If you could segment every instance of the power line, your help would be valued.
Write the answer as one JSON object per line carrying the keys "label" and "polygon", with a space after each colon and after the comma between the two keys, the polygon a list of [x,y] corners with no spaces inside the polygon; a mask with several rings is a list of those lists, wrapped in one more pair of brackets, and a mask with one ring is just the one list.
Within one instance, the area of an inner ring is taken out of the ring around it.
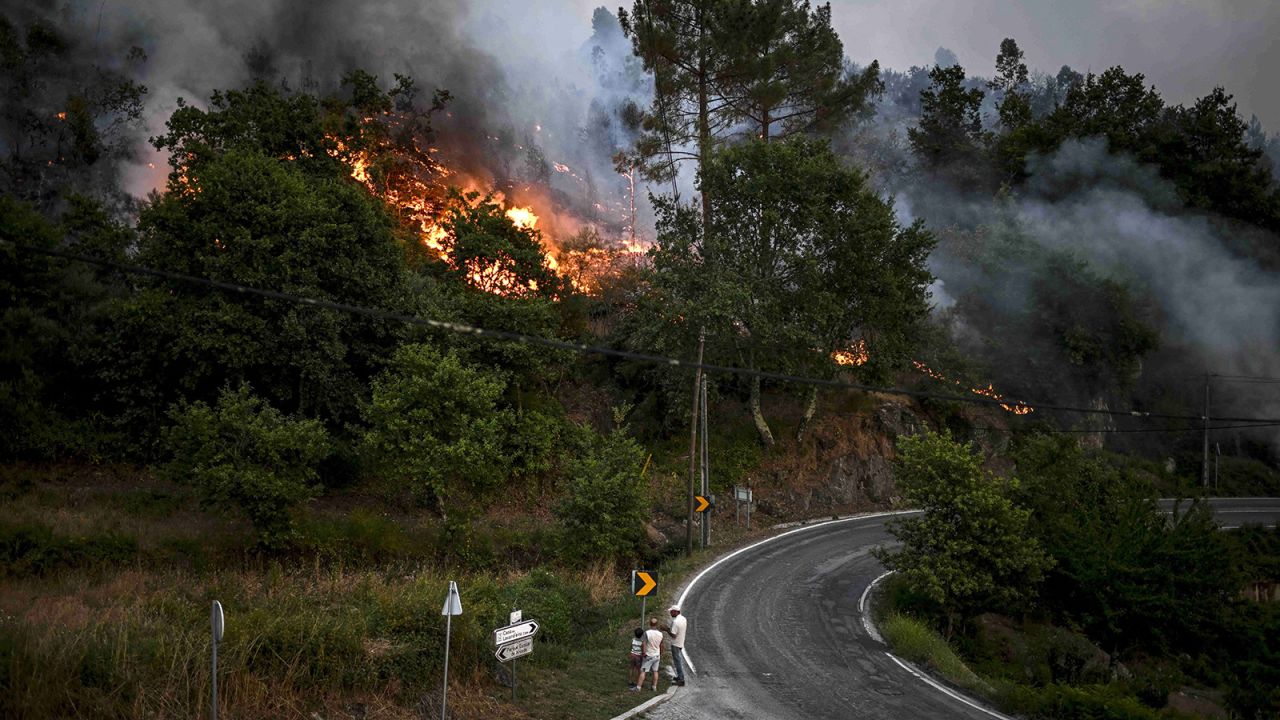
{"label": "power line", "polygon": [[[5,240],[17,250],[94,265],[132,274],[144,275],[249,296],[255,296],[425,327],[476,337],[527,344],[587,354],[597,354],[646,363],[765,379],[781,382],[856,390],[860,391],[989,406],[1027,406],[1036,409],[1096,415],[1172,420],[1205,421],[1204,415],[1180,415],[1132,410],[1127,411],[1071,406],[1052,403],[945,394],[899,388],[874,386],[837,379],[800,376],[783,373],[686,361],[675,358],[505,331],[481,328],[461,323],[431,319],[373,308],[294,295],[282,292],[193,276],[144,266],[128,264],[54,249],[29,246]],[[1280,424],[1280,419],[1265,418],[1216,417],[1221,422]]]}
{"label": "power line", "polygon": [[[974,430],[1011,433],[1026,430],[1030,432],[1038,432],[1048,434],[1110,434],[1149,433],[1204,432],[1204,427],[1190,427],[1176,428],[1170,427],[1135,429],[1116,429],[1112,428],[1092,429],[1080,429],[1076,428],[1068,429],[1034,428],[1028,430],[1024,428],[1008,428],[973,426]],[[1280,427],[1280,423],[1272,422],[1259,422],[1259,423],[1210,426],[1209,431],[1236,429],[1263,428]]]}

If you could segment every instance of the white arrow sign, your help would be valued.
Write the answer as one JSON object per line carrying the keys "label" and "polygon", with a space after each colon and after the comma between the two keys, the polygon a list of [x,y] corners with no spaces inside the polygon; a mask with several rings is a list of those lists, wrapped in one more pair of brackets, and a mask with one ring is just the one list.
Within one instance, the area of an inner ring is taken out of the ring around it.
{"label": "white arrow sign", "polygon": [[534,641],[532,635],[510,643],[499,646],[495,652],[495,656],[499,662],[506,662],[532,653]]}
{"label": "white arrow sign", "polygon": [[539,629],[539,625],[535,620],[530,620],[496,629],[493,634],[493,638],[495,645],[499,646],[508,644],[520,639],[531,638],[536,634]]}

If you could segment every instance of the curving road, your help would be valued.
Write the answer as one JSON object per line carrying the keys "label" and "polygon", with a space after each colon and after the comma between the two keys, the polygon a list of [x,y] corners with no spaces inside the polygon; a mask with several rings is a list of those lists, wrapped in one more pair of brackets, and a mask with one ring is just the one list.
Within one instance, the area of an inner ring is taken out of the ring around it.
{"label": "curving road", "polygon": [[[892,541],[884,524],[894,518],[881,514],[800,527],[725,556],[696,577],[685,590],[684,613],[690,620],[688,654],[697,671],[670,700],[643,715],[654,720],[702,720],[744,718],[815,720],[822,718],[984,719],[1004,717],[929,679],[916,676],[914,671],[886,652],[886,646],[867,632],[860,606],[866,588],[884,572],[870,549]],[[1280,499],[1226,499],[1214,502],[1222,525],[1275,524],[1280,518]]]}

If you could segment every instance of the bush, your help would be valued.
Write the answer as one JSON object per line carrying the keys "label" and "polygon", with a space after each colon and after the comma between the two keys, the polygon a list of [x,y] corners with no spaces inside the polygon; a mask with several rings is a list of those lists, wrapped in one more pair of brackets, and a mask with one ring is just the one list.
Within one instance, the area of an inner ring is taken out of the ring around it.
{"label": "bush", "polygon": [[1158,720],[1162,715],[1145,706],[1114,685],[1095,685],[1080,687],[1055,684],[1039,688],[1018,685],[1010,686],[1003,696],[1001,706],[1004,710],[1036,719],[1053,720]]}
{"label": "bush", "polygon": [[12,524],[0,524],[0,575],[8,574],[15,576],[38,575],[69,567],[87,567],[120,565],[135,558],[138,552],[137,542],[133,537],[115,532],[85,537],[65,537],[57,535],[49,526],[37,524]]}
{"label": "bush", "polygon": [[506,386],[505,380],[477,366],[466,364],[453,353],[442,354],[429,345],[417,344],[402,347],[395,353],[391,369],[374,382],[372,402],[363,410],[368,427],[363,448],[371,469],[398,488],[408,489],[419,501],[432,503],[447,514],[464,510],[477,498],[498,485],[506,477],[510,462],[500,443],[501,431],[510,421],[510,413],[496,406]]}
{"label": "bush", "polygon": [[299,522],[297,544],[300,548],[313,551],[327,558],[338,559],[354,564],[383,563],[430,552],[430,547],[423,548],[394,520],[364,510],[358,509],[344,515],[335,517],[308,517]]}
{"label": "bush", "polygon": [[643,449],[627,434],[625,426],[620,425],[604,438],[590,434],[588,445],[571,464],[571,479],[567,494],[554,509],[565,531],[564,555],[572,559],[597,558],[605,559],[636,555],[643,534],[644,504],[640,475],[644,460]]}
{"label": "bush", "polygon": [[249,517],[263,546],[280,547],[294,537],[293,514],[297,507],[316,495],[319,463],[331,452],[328,434],[318,421],[288,418],[253,394],[246,383],[234,390],[224,388],[215,408],[200,402],[180,405],[170,413],[174,424],[166,436],[172,459],[162,470],[173,481],[193,483],[207,505],[239,510]]}

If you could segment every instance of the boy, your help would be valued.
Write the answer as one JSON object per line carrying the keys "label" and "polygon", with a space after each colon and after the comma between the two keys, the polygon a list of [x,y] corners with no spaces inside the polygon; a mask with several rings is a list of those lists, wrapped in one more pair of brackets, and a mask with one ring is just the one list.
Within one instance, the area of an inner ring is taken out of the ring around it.
{"label": "boy", "polygon": [[643,628],[637,627],[634,631],[634,636],[631,643],[629,658],[629,689],[636,692],[640,691],[643,679],[642,665],[643,657],[643,646],[645,634]]}

